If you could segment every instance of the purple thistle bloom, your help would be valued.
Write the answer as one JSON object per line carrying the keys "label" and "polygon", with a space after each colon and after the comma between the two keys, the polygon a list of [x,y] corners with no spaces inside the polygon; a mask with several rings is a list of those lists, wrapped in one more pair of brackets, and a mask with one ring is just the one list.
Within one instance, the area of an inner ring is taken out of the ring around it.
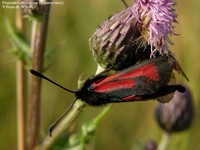
{"label": "purple thistle bloom", "polygon": [[168,48],[167,43],[173,44],[173,42],[169,39],[168,35],[175,35],[174,31],[174,27],[171,23],[177,23],[175,11],[176,10],[172,8],[176,3],[172,0],[136,0],[134,6],[133,4],[132,10],[136,19],[136,23],[138,27],[140,30],[142,38],[146,41],[148,41],[143,44],[150,44],[151,46],[151,57],[154,56],[157,51],[162,55],[164,54],[168,56],[172,53],[168,50]]}

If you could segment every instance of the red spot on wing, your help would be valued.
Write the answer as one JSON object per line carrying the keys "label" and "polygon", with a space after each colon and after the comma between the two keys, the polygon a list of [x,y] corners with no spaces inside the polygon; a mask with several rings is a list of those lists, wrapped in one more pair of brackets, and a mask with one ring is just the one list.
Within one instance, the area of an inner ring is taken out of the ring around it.
{"label": "red spot on wing", "polygon": [[125,88],[133,88],[135,84],[135,81],[133,80],[117,80],[117,81],[105,83],[98,86],[93,84],[91,85],[94,87],[94,91],[97,92],[101,92],[99,93],[103,92],[101,93],[110,92],[118,89]]}
{"label": "red spot on wing", "polygon": [[156,81],[160,80],[159,79],[159,75],[156,67],[154,64],[148,64],[144,66],[130,71],[121,75],[120,78],[120,79],[133,78],[137,77],[144,76],[149,79]]}
{"label": "red spot on wing", "polygon": [[[115,83],[120,81],[118,80],[129,79],[135,80],[132,78],[143,76],[147,78],[152,80],[157,81],[159,80],[159,74],[158,74],[156,66],[153,64],[148,64],[146,65],[136,69],[134,68],[132,71],[131,68],[129,68],[130,70],[126,71],[128,70],[122,71],[113,75],[109,76],[102,80],[98,82],[98,81],[92,84],[95,87],[101,87],[101,85],[106,84],[103,86],[111,84],[118,85],[120,84]],[[111,82],[116,82],[114,83],[109,83]]]}
{"label": "red spot on wing", "polygon": [[135,95],[132,95],[125,97],[121,100],[128,101],[134,101],[143,100],[143,99]]}
{"label": "red spot on wing", "polygon": [[[119,77],[119,73],[117,73],[112,75],[111,75],[107,77],[101,81],[99,82],[101,84],[112,81],[114,79],[118,77]],[[97,83],[97,84],[98,84],[98,83]]]}

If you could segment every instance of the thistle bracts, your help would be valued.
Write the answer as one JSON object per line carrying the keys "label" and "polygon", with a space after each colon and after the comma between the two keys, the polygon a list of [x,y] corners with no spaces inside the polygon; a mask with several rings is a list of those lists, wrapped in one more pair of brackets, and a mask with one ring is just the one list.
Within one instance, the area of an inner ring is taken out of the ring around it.
{"label": "thistle bracts", "polygon": [[[92,36],[89,40],[94,59],[96,60],[99,65],[105,68],[108,68],[112,66],[114,70],[120,70],[132,65],[136,63],[136,62],[144,57],[148,56],[150,51],[150,47],[141,47],[138,43],[138,37],[142,36],[141,35],[140,32],[136,26],[135,21],[136,23],[135,17],[132,11],[132,7],[130,7],[112,16],[99,26]],[[148,53],[147,55],[142,54],[145,52]]]}

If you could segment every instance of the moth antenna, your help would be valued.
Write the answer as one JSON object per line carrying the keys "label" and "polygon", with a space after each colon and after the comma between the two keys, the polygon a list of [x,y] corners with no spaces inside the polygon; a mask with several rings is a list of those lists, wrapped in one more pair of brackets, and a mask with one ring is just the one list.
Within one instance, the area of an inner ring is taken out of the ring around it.
{"label": "moth antenna", "polygon": [[40,73],[32,69],[29,71],[34,75],[38,77],[42,78],[48,81],[61,88],[71,93],[76,93],[76,91],[73,91],[68,89],[53,81]]}
{"label": "moth antenna", "polygon": [[52,132],[53,130],[57,125],[69,111],[73,106],[74,104],[77,100],[78,99],[74,100],[63,114],[52,124],[50,126],[48,130],[48,134],[51,138],[52,135]]}

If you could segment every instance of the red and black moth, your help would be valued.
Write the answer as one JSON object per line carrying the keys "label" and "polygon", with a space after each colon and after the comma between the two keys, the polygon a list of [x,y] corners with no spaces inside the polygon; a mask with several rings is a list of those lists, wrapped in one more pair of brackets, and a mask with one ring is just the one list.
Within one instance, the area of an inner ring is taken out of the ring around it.
{"label": "red and black moth", "polygon": [[183,92],[186,90],[182,85],[167,85],[171,75],[173,69],[175,64],[173,58],[162,56],[158,56],[160,57],[151,58],[143,61],[135,65],[131,66],[112,75],[105,75],[109,70],[101,73],[97,75],[86,80],[82,87],[76,91],[72,91],[63,87],[51,80],[39,73],[33,70],[30,70],[31,73],[37,76],[45,79],[72,93],[75,93],[76,99],[80,99],[89,105],[94,106],[99,106],[104,105],[108,103],[131,102],[138,101],[142,101],[150,99],[155,99],[169,94],[176,91]]}
{"label": "red and black moth", "polygon": [[[162,56],[157,57],[149,59],[128,68],[118,72],[118,73],[109,76],[105,75],[105,72],[99,74],[86,80],[83,86],[77,91],[72,91],[65,88],[64,89],[72,93],[75,93],[76,99],[80,99],[88,104],[92,106],[98,106],[103,105],[109,103],[128,102],[137,101],[141,101],[149,99],[154,99],[171,93],[177,90],[177,91],[184,92],[184,87],[180,85],[167,85],[173,69],[174,63],[173,59]],[[34,70],[30,70],[31,73],[37,76],[48,79],[42,75]]]}

